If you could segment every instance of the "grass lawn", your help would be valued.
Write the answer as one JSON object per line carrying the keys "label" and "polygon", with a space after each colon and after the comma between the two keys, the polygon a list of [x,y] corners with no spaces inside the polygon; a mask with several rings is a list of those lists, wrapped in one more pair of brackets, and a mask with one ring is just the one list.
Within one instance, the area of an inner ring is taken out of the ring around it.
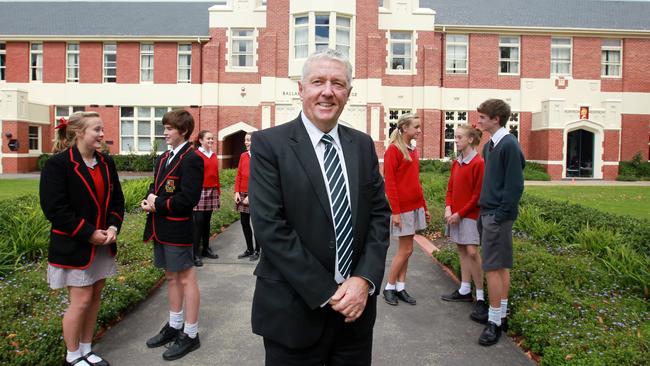
{"label": "grass lawn", "polygon": [[628,215],[641,218],[650,219],[650,187],[632,187],[610,186],[526,186],[525,192],[546,198],[567,201],[571,203],[579,204],[615,214]]}
{"label": "grass lawn", "polygon": [[39,185],[39,179],[0,179],[0,200],[14,197],[26,194],[34,193],[38,193]]}

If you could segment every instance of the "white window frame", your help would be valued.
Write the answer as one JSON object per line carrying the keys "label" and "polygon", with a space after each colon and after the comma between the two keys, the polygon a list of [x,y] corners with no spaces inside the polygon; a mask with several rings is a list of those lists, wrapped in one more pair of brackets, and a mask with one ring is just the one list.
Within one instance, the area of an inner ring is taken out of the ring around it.
{"label": "white window frame", "polygon": [[390,142],[391,124],[392,123],[396,125],[400,117],[404,114],[410,114],[414,111],[410,108],[385,108],[385,121],[386,119],[385,128],[386,128],[385,133],[386,138],[384,142],[385,142],[385,146],[388,146]]}
{"label": "white window frame", "polygon": [[[572,76],[572,59],[573,61],[572,53],[572,49],[573,37],[551,37],[551,48],[550,71],[551,76]],[[569,61],[563,60],[558,58],[554,59],[553,54],[554,49],[560,50],[564,50],[568,49]],[[558,69],[558,65],[562,64],[568,64],[568,72],[564,73],[565,72],[554,71],[554,69]],[[569,40],[569,44],[554,44],[553,41],[557,41],[559,40]]]}
{"label": "white window frame", "polygon": [[[58,126],[59,124],[59,119],[64,118],[67,120],[72,113],[80,111],[85,111],[85,106],[73,106],[57,105],[59,106],[54,106],[54,112],[55,116],[54,127]],[[65,114],[63,114],[59,113],[59,109],[64,109],[65,107],[66,111]]]}
{"label": "white window frame", "polygon": [[[154,83],[154,61],[155,63],[154,55],[154,51],[155,47],[153,43],[140,43],[140,83]],[[145,66],[145,59],[150,59],[150,66]],[[151,76],[145,80],[145,75]]]}
{"label": "white window frame", "polygon": [[[623,48],[623,39],[610,39],[606,38],[602,40],[601,51],[601,78],[614,78],[618,79],[622,78],[622,74]],[[619,52],[619,62],[605,61],[604,58],[604,54],[607,52]],[[617,75],[609,74],[605,71],[607,68],[612,66],[618,66],[618,70],[619,70]],[[611,41],[615,40],[619,42],[618,46],[610,45],[605,45],[605,41]]]}
{"label": "white window frame", "polygon": [[[42,130],[41,126],[33,125],[29,125],[28,128],[28,150],[30,154],[40,154],[42,151]],[[32,149],[31,143],[35,140],[36,140],[36,145],[37,145],[36,149]],[[32,128],[36,128],[36,136],[34,137],[31,132]]]}
{"label": "white window frame", "polygon": [[[178,43],[177,52],[177,83],[192,83],[192,43]],[[181,66],[181,57],[188,57],[189,65],[185,66]],[[181,72],[185,72],[189,71],[187,79],[181,79]],[[181,50],[181,48],[189,45],[189,50],[184,50],[186,49]]]}
{"label": "white window frame", "polygon": [[[515,36],[504,35],[499,37],[499,67],[498,71],[499,75],[520,75],[520,59],[521,57],[520,36]],[[511,50],[509,58],[502,58],[502,48],[510,48]],[[513,65],[517,67],[515,72],[506,72],[502,71],[502,64],[507,65],[509,70],[513,70]],[[512,49],[516,49],[517,54],[516,58],[512,57]],[[507,43],[506,39],[516,39],[516,43],[508,42]]]}
{"label": "white window frame", "polygon": [[511,112],[510,118],[509,119],[505,127],[511,135],[513,130],[514,130],[518,133],[515,135],[513,134],[517,139],[519,142],[521,134],[521,131],[520,126],[521,128],[520,120],[521,114],[518,112]]}
{"label": "white window frame", "polygon": [[[402,74],[413,75],[417,73],[416,64],[417,60],[415,56],[416,48],[416,43],[417,33],[413,31],[392,30],[387,32],[387,63],[386,74],[395,74],[399,75]],[[409,68],[399,69],[393,68],[393,59],[396,57],[393,54],[393,44],[408,44],[410,50],[409,54],[404,57],[400,54],[398,58],[407,58],[410,63]],[[392,38],[396,34],[410,34],[410,39],[402,38]]]}
{"label": "white window frame", "polygon": [[[355,46],[355,15],[341,12],[328,12],[312,11],[312,12],[292,14],[290,22],[289,67],[289,72],[290,76],[295,77],[300,75],[302,70],[302,66],[307,57],[316,51],[316,16],[329,15],[328,34],[328,48],[342,50],[343,46],[347,48],[348,52],[347,56],[353,67],[353,74],[354,72]],[[307,43],[296,44],[296,28],[307,28]],[[337,31],[348,31],[348,40],[349,44],[343,44],[337,40]],[[303,57],[296,57],[296,46],[307,46],[307,51]],[[349,19],[349,29],[347,26],[339,25],[338,20],[339,17]],[[296,27],[296,19],[304,17],[307,17],[307,23]]]}
{"label": "white window frame", "polygon": [[[257,45],[258,30],[255,28],[230,28],[228,31],[229,40],[228,41],[228,51],[226,57],[226,72],[257,72],[258,70],[257,64],[258,58],[257,51],[258,43]],[[248,54],[242,53],[235,49],[235,41],[248,41],[252,42],[252,53]],[[251,66],[241,66],[234,64],[233,59],[234,61],[235,56],[240,56],[245,55],[252,56],[253,61]],[[239,32],[241,31],[250,31],[252,32],[250,36],[245,36],[235,35],[235,32]]]}
{"label": "white window frame", "polygon": [[6,43],[4,42],[0,42],[0,61],[1,59],[0,66],[0,82],[5,82],[6,80]]}
{"label": "white window frame", "polygon": [[[103,83],[117,83],[117,42],[107,42],[103,44]],[[107,56],[110,56],[114,54],[115,60],[114,62],[110,62],[107,60]],[[115,70],[115,75],[110,75],[106,72],[109,70]],[[106,48],[111,46],[114,46],[114,51]],[[114,66],[109,64],[114,63]]]}
{"label": "white window frame", "polygon": [[[43,42],[34,42],[30,44],[30,82],[43,82]],[[39,47],[38,49],[34,49],[34,46]]]}
{"label": "white window frame", "polygon": [[[79,62],[80,58],[80,43],[76,42],[70,42],[66,44],[66,82],[71,83],[78,83],[80,74]],[[73,71],[76,70],[76,77],[71,76],[71,71]],[[71,48],[71,46],[76,46],[76,50]],[[74,58],[71,61],[71,55]]]}
{"label": "white window frame", "polygon": [[[141,155],[146,154],[150,154],[155,140],[162,141],[158,147],[157,154],[166,151],[168,147],[164,142],[163,128],[161,128],[160,133],[156,135],[155,127],[158,122],[162,127],[162,118],[165,113],[175,108],[172,107],[151,106],[124,106],[120,107],[119,122],[119,142],[120,154],[136,154]],[[140,150],[138,145],[140,137],[138,124],[141,122],[150,122],[150,128],[148,136],[149,140],[149,150]],[[132,122],[133,133],[129,135],[123,135],[123,122]],[[133,108],[133,116],[123,117],[123,108]],[[123,142],[123,138],[132,138],[133,148],[127,148]],[[149,109],[149,117],[141,117],[139,112],[143,109]],[[159,113],[158,117],[156,114],[157,109]]]}
{"label": "white window frame", "polygon": [[[445,41],[445,74],[468,74],[469,68],[469,34],[447,34]],[[450,47],[465,47],[465,59],[457,58],[450,58]],[[457,66],[457,64],[462,62],[463,60],[465,64],[465,67]],[[456,37],[464,37],[464,41],[456,39]]]}
{"label": "white window frame", "polygon": [[[458,126],[464,125],[468,124],[469,118],[469,111],[451,110],[453,111],[443,111],[443,119],[444,119],[442,135],[443,135],[443,155],[444,159],[448,160],[452,157],[447,151],[447,145],[451,144],[454,155],[453,156],[456,156],[455,137],[457,130]],[[452,133],[451,137],[448,137],[447,132],[451,127]]]}

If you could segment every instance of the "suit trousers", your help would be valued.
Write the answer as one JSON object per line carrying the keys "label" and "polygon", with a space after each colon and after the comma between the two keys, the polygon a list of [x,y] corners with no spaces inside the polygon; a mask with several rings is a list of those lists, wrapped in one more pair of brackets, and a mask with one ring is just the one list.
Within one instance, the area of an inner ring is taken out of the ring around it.
{"label": "suit trousers", "polygon": [[331,309],[329,305],[326,305],[328,309],[323,333],[317,343],[312,346],[301,349],[292,349],[265,337],[264,344],[266,353],[265,364],[267,366],[371,366],[373,333],[372,327],[362,333],[355,332],[353,327],[344,321],[343,315]]}

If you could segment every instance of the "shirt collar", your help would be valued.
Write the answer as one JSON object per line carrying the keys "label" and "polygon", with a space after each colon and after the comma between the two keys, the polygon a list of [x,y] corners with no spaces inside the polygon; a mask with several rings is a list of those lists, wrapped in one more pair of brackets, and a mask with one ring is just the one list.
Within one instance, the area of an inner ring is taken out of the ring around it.
{"label": "shirt collar", "polygon": [[499,141],[509,133],[507,129],[504,127],[502,127],[494,133],[491,138],[491,139],[494,143],[495,147],[499,142]]}
{"label": "shirt collar", "polygon": [[[310,139],[314,148],[320,143],[322,138],[325,134],[314,125],[306,116],[303,111],[301,113],[301,118],[304,125],[308,133]],[[338,122],[328,133],[334,140],[335,144],[340,147],[341,146],[339,137],[338,132]]]}
{"label": "shirt collar", "polygon": [[199,151],[209,158],[211,157],[214,152],[212,151],[208,151],[201,146],[199,146],[198,149]]}
{"label": "shirt collar", "polygon": [[457,157],[457,161],[462,165],[463,164],[469,164],[473,158],[477,155],[477,151],[474,149],[472,149],[467,155],[467,156],[460,155]]}
{"label": "shirt collar", "polygon": [[176,157],[181,149],[189,142],[187,141],[182,142],[184,143],[179,144],[176,148],[172,150],[173,154],[173,157]]}

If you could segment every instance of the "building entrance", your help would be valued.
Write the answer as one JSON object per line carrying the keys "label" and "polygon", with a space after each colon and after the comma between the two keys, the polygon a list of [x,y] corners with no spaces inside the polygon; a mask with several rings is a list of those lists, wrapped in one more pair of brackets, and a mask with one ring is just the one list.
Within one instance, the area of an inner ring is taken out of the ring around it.
{"label": "building entrance", "polygon": [[[226,137],[223,142],[223,150],[221,154],[224,158],[222,164],[223,169],[233,168],[237,168],[239,163],[240,155],[246,150],[244,144],[244,140],[246,133],[245,131],[240,131]],[[229,156],[231,158],[225,158]]]}
{"label": "building entrance", "polygon": [[588,131],[583,129],[568,132],[567,138],[566,171],[566,177],[570,177],[593,178],[594,174],[593,170],[594,164],[594,133]]}

